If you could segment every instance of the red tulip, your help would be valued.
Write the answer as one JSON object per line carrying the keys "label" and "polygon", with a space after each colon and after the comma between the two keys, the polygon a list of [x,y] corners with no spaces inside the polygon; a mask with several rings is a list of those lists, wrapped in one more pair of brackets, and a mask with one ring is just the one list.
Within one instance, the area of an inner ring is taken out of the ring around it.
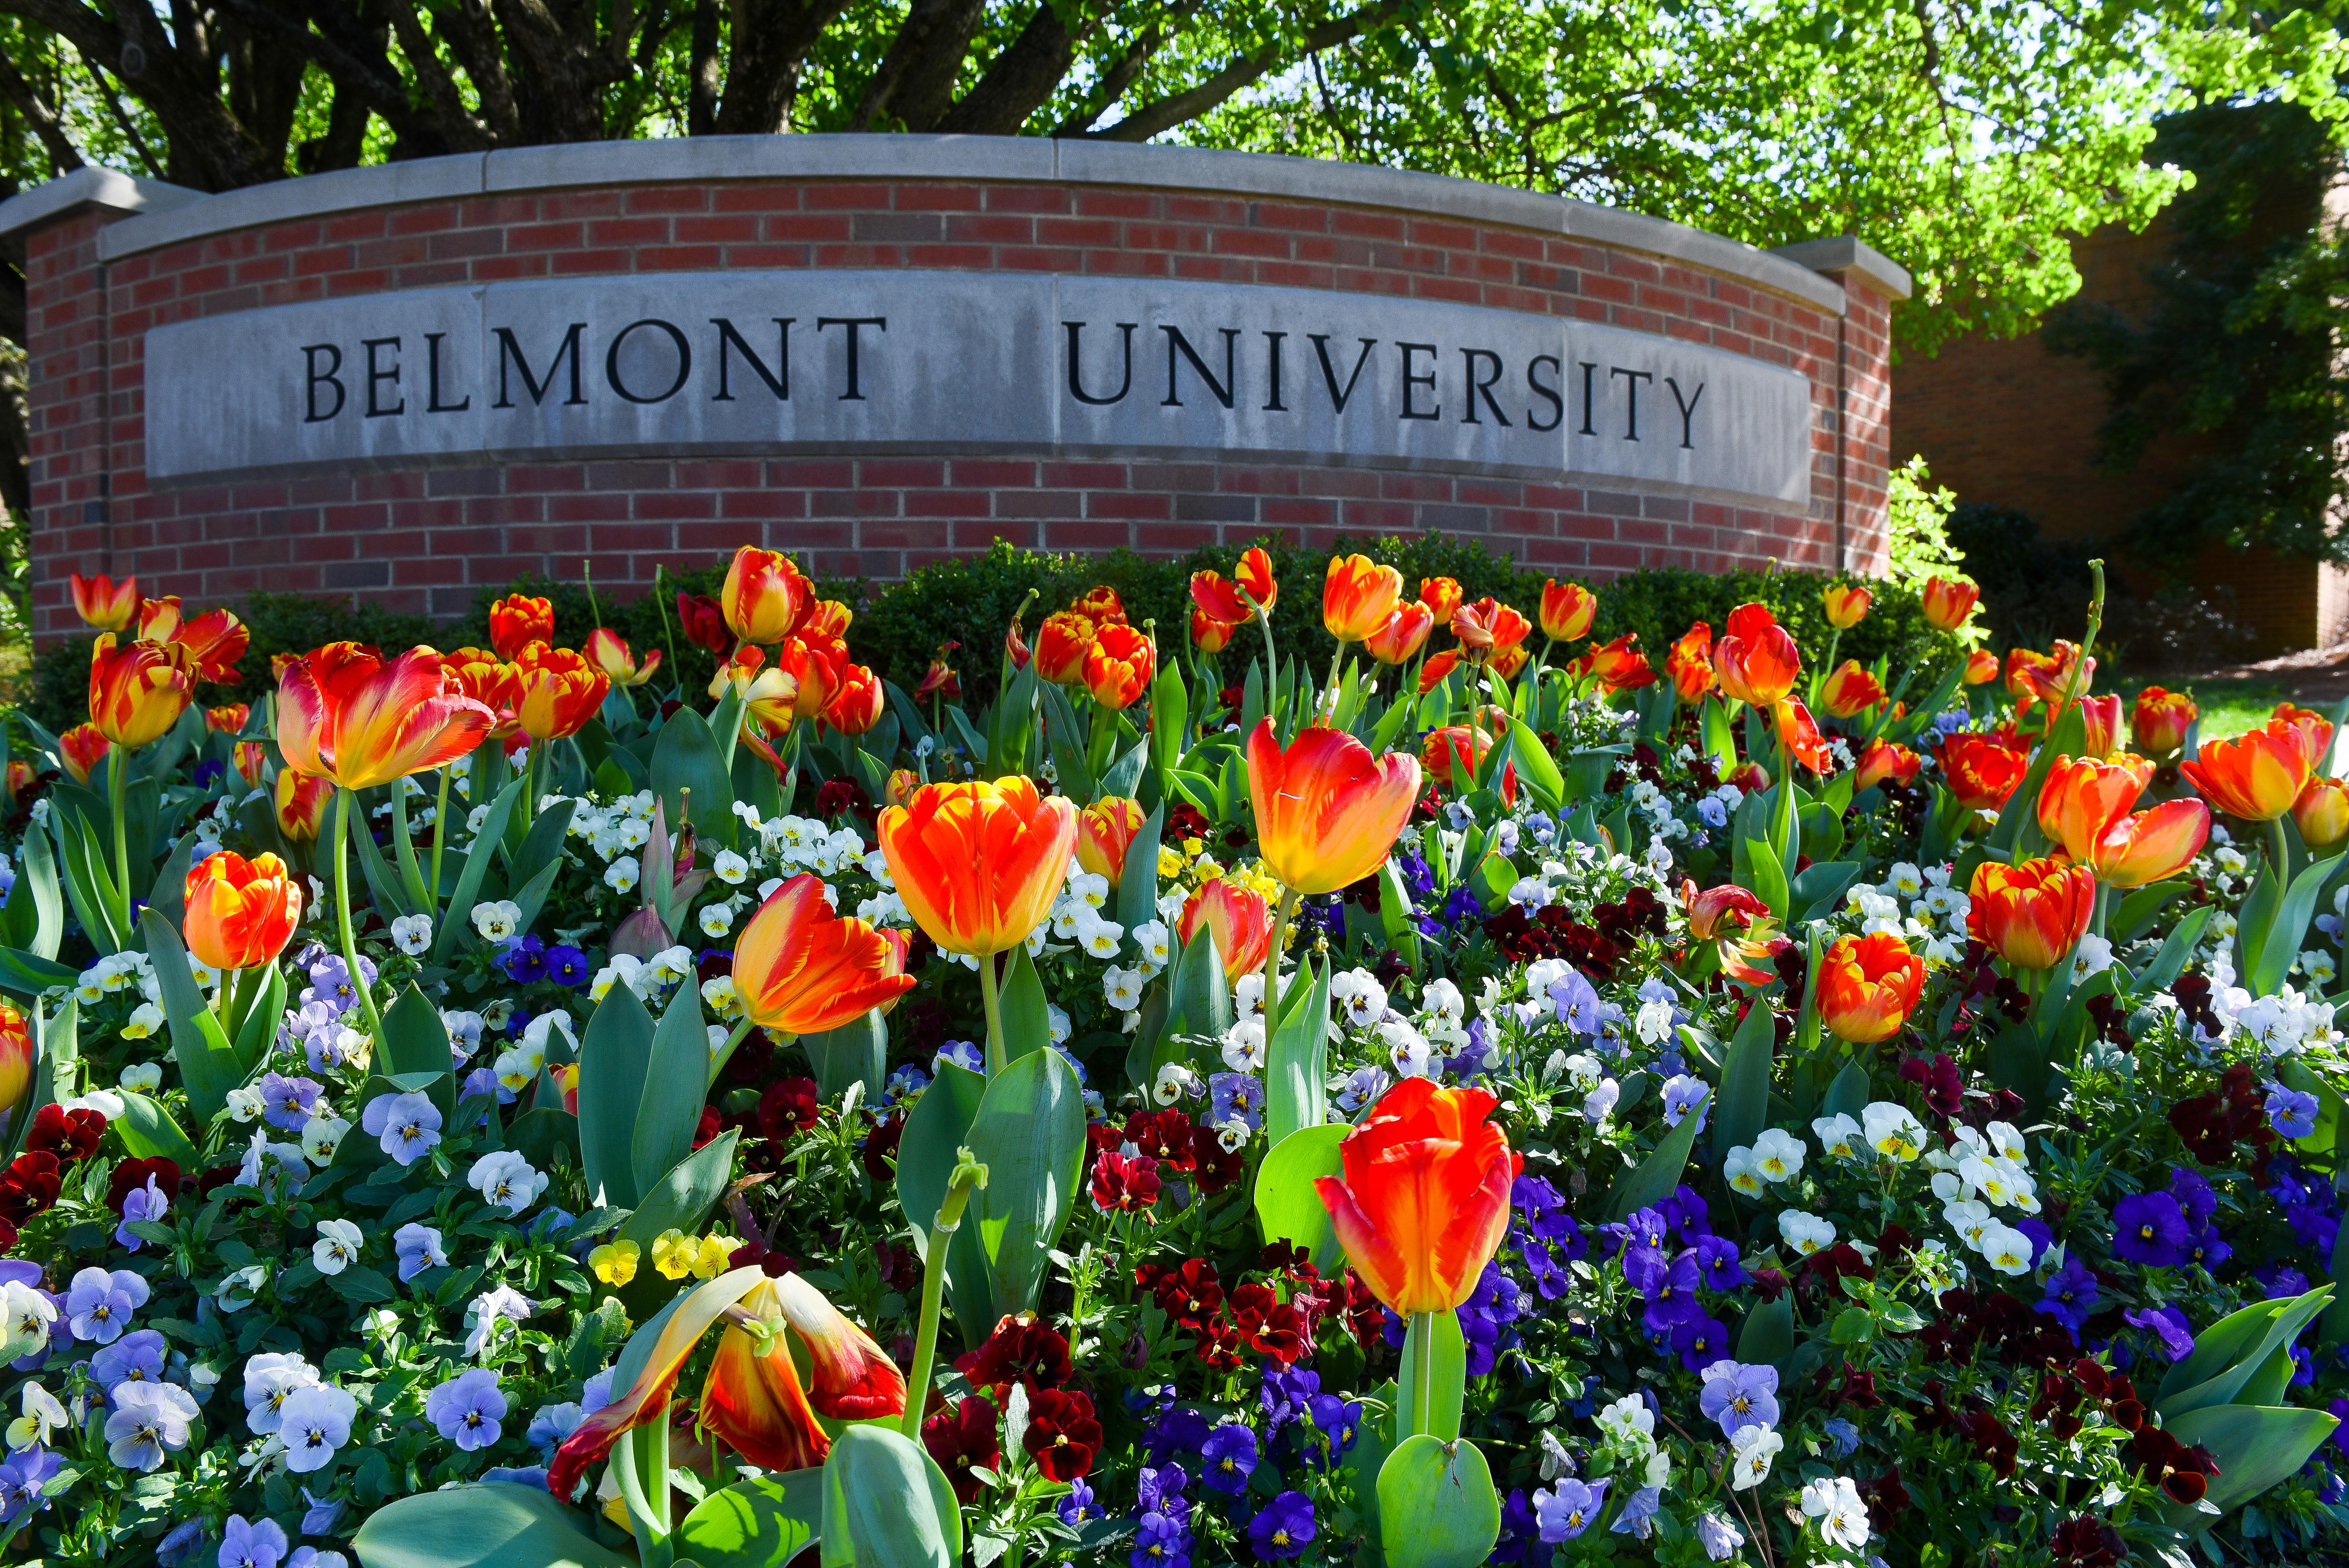
{"label": "red tulip", "polygon": [[1412,1078],[1388,1090],[1340,1145],[1343,1175],[1315,1180],[1348,1260],[1381,1302],[1402,1316],[1454,1310],[1473,1293],[1508,1226],[1511,1187],[1521,1161],[1512,1153],[1503,1130],[1485,1120],[1497,1100],[1482,1088],[1441,1088],[1427,1078]]}

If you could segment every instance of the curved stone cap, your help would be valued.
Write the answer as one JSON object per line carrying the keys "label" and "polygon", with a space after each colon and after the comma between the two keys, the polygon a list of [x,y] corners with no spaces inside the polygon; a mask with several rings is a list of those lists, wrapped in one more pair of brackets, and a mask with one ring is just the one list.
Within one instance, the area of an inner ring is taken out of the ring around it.
{"label": "curved stone cap", "polygon": [[[1897,299],[1909,296],[1909,274],[1859,241],[1806,242],[1796,253],[1831,244],[1832,252],[1781,255],[1672,222],[1546,194],[1444,176],[1306,158],[1177,147],[1022,137],[953,137],[897,134],[794,134],[772,136],[671,138],[527,148],[393,163],[300,178],[208,196],[143,180],[136,214],[108,228],[98,241],[100,260],[111,261],[212,235],[371,208],[512,192],[617,185],[821,179],[959,180],[1172,190],[1383,209],[1503,225],[1652,255],[1736,278],[1839,315],[1847,308],[1842,287],[1820,272],[1857,272]],[[39,225],[92,199],[57,188],[113,171],[82,170],[0,203],[0,236]],[[125,211],[134,204],[98,197],[94,203]]]}

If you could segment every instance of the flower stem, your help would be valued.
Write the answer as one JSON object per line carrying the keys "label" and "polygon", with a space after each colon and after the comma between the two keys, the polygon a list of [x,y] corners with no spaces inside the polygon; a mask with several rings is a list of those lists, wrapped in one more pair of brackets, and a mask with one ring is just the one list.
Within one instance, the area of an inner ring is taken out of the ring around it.
{"label": "flower stem", "polygon": [[116,746],[108,757],[109,798],[119,913],[123,936],[127,944],[132,937],[130,911],[133,898],[127,837],[126,809],[129,748]]}
{"label": "flower stem", "polygon": [[2280,892],[2289,889],[2291,877],[2289,841],[2282,825],[2282,818],[2280,814],[2268,821],[2269,838],[2268,849]]}
{"label": "flower stem", "polygon": [[1432,1430],[1432,1407],[1433,1393],[1432,1328],[1433,1314],[1422,1312],[1412,1315],[1409,1339],[1416,1353],[1416,1366],[1411,1369],[1414,1379],[1414,1407],[1413,1435]]}
{"label": "flower stem", "polygon": [[974,1162],[968,1149],[964,1149],[931,1226],[926,1253],[926,1267],[916,1347],[902,1429],[906,1437],[918,1442],[934,1367],[948,1251],[972,1190],[985,1181],[986,1168]]}
{"label": "flower stem", "polygon": [[427,912],[438,921],[440,894],[440,876],[450,782],[450,769],[445,765],[440,770],[430,861],[429,907]]}
{"label": "flower stem", "polygon": [[338,786],[336,790],[336,810],[334,833],[335,897],[339,941],[350,982],[360,998],[372,1038],[380,1044],[383,1025],[368,985],[364,979],[357,950],[350,908],[347,841],[351,790]]}
{"label": "flower stem", "polygon": [[722,1047],[714,1054],[709,1069],[709,1083],[713,1086],[727,1062],[754,1026],[754,1020],[746,1016],[735,1027]]}
{"label": "flower stem", "polygon": [[1278,1017],[1280,991],[1279,966],[1289,922],[1300,897],[1294,890],[1284,887],[1276,906],[1265,965],[1266,1032],[1268,1042]]}
{"label": "flower stem", "polygon": [[988,1033],[986,1056],[988,1078],[991,1080],[1008,1067],[1008,1043],[1005,1037],[998,977],[995,973],[996,954],[980,954],[978,968]]}

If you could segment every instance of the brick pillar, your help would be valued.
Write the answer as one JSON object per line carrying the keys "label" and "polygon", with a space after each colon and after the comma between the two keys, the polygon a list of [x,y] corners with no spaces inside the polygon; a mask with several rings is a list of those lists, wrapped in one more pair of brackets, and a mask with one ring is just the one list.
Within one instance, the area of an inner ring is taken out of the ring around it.
{"label": "brick pillar", "polygon": [[89,572],[113,572],[113,531],[109,513],[109,337],[103,267],[97,255],[97,235],[121,214],[93,211],[73,216],[26,236],[28,426],[35,579],[31,587],[34,632],[53,636],[78,624],[64,573],[49,563],[70,562]]}

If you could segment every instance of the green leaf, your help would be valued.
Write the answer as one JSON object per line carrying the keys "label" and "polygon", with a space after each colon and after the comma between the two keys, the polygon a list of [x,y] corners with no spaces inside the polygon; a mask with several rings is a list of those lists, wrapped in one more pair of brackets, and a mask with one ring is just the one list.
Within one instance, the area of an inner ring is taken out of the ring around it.
{"label": "green leaf", "polygon": [[1773,1010],[1758,996],[1733,1037],[1723,1070],[1721,1085],[1713,1112],[1713,1149],[1724,1159],[1731,1147],[1750,1147],[1767,1123],[1775,1036]]}
{"label": "green leaf", "polygon": [[2232,1402],[2278,1350],[2288,1346],[2329,1302],[2333,1286],[2328,1283],[2292,1299],[2257,1303],[2220,1320],[2198,1339],[2195,1351],[2166,1374],[2154,1407],[2166,1424],[2177,1416]]}
{"label": "green leaf", "polygon": [[1831,1118],[1838,1114],[1847,1115],[1857,1120],[1872,1097],[1872,1085],[1868,1073],[1859,1062],[1854,1061],[1846,1065],[1837,1075],[1829,1086],[1822,1109],[1823,1116]]}
{"label": "green leaf", "polygon": [[1642,1208],[1652,1207],[1671,1195],[1678,1187],[1697,1134],[1698,1112],[1691,1111],[1674,1127],[1667,1130],[1649,1158],[1617,1181],[1608,1196],[1606,1210],[1609,1221],[1620,1221]]}
{"label": "green leaf", "polygon": [[2349,864],[2349,857],[2337,856],[2309,865],[2293,877],[2267,931],[2248,985],[2254,997],[2274,995],[2301,951],[2301,945],[2324,886],[2344,864]]}
{"label": "green leaf", "polygon": [[0,949],[0,990],[32,1001],[57,985],[71,986],[78,981],[79,971],[36,954],[13,947]]}
{"label": "green leaf", "polygon": [[664,1174],[689,1153],[709,1084],[709,1046],[698,992],[692,984],[680,984],[659,1021],[649,1052],[631,1140],[630,1167],[637,1192],[649,1192]]}
{"label": "green leaf", "polygon": [[822,1470],[808,1469],[740,1481],[709,1495],[678,1523],[673,1538],[678,1553],[703,1568],[773,1568],[787,1563],[818,1538],[823,1505]]}
{"label": "green leaf", "polygon": [[388,1074],[450,1072],[452,1058],[450,1037],[437,1010],[413,982],[383,1014],[384,1035],[376,1068]]}
{"label": "green leaf", "polygon": [[207,1123],[225,1107],[228,1092],[241,1086],[244,1078],[230,1042],[192,975],[179,932],[151,907],[141,913],[140,931],[156,975],[173,1043],[172,1052],[187,1090],[191,1109],[200,1121]]}
{"label": "green leaf", "polygon": [[1050,1041],[1050,1025],[1044,987],[1025,943],[1012,948],[1001,982],[1000,1006],[1007,1057],[1015,1058],[1045,1047]]}
{"label": "green leaf", "polygon": [[492,1482],[422,1492],[398,1499],[366,1517],[352,1543],[362,1568],[634,1568],[636,1560],[602,1545],[591,1532],[585,1515],[564,1507],[542,1488]]}
{"label": "green leaf", "polygon": [[972,1195],[964,1227],[975,1233],[987,1257],[992,1305],[986,1327],[1001,1316],[1034,1307],[1047,1260],[1073,1211],[1086,1146],[1084,1103],[1074,1071],[1058,1050],[1040,1049],[1016,1058],[988,1083],[967,1137],[973,1154],[989,1169],[987,1185]]}
{"label": "green leaf", "polygon": [[2206,1447],[2219,1462],[2220,1473],[2209,1480],[2204,1501],[2218,1511],[2217,1514],[2165,1504],[2171,1523],[2198,1534],[2223,1515],[2296,1474],[2339,1424],[2337,1418],[2323,1410],[2229,1404],[2189,1412],[2164,1421],[2164,1429],[2182,1445]]}
{"label": "green leaf", "polygon": [[1748,1313],[1739,1334],[1736,1360],[1749,1364],[1767,1364],[1778,1367],[1783,1373],[1795,1347],[1795,1326],[1792,1292],[1784,1292],[1774,1301],[1759,1305]]}
{"label": "green leaf", "polygon": [[1762,900],[1783,923],[1790,915],[1791,890],[1778,855],[1766,839],[1748,836],[1743,841],[1745,885]]}
{"label": "green leaf", "polygon": [[1381,1545],[1387,1568],[1473,1568],[1485,1562],[1500,1536],[1501,1511],[1486,1461],[1472,1441],[1446,1443],[1423,1434],[1403,1439],[1379,1470],[1377,1489]]}
{"label": "green leaf", "polygon": [[1797,920],[1816,918],[1829,912],[1857,877],[1861,866],[1856,861],[1819,861],[1796,874],[1790,886],[1792,912]]}
{"label": "green leaf", "polygon": [[2180,880],[2155,883],[2129,891],[2122,897],[2108,923],[2107,934],[2116,947],[2124,946],[2142,936],[2150,926],[2161,909],[2186,889],[2187,884]]}
{"label": "green leaf", "polygon": [[1338,1175],[1342,1168],[1338,1148],[1351,1129],[1340,1123],[1300,1127],[1274,1142],[1257,1172],[1252,1202],[1265,1241],[1284,1241],[1306,1249],[1325,1275],[1338,1272],[1339,1250],[1330,1214],[1314,1184],[1315,1177]]}
{"label": "green leaf", "polygon": [[64,898],[48,835],[38,830],[27,832],[20,841],[17,882],[10,890],[5,910],[6,944],[44,958],[56,959],[62,938]]}
{"label": "green leaf", "polygon": [[888,1036],[885,1022],[878,1009],[869,1009],[865,1014],[833,1030],[799,1037],[798,1044],[810,1058],[822,1095],[829,1100],[845,1092],[851,1083],[861,1082],[864,1087],[864,1101],[867,1106],[878,1103],[885,1080]]}
{"label": "green leaf", "polygon": [[1327,1063],[1332,964],[1327,961],[1316,967],[1309,954],[1283,997],[1283,1015],[1273,1033],[1267,1051],[1265,1126],[1268,1144],[1276,1147],[1296,1131],[1319,1127],[1326,1120]]}
{"label": "green leaf", "polygon": [[947,1061],[937,1065],[936,1078],[916,1102],[901,1135],[897,1157],[896,1180],[900,1205],[914,1233],[917,1248],[926,1251],[931,1226],[947,1191],[953,1169],[988,1087],[984,1075]]}
{"label": "green leaf", "polygon": [[2204,905],[2187,912],[2144,973],[2138,976],[2131,989],[2134,995],[2144,995],[2169,987],[2182,971],[2216,910],[2216,905]]}
{"label": "green leaf", "polygon": [[353,799],[351,809],[353,819],[349,837],[356,846],[362,871],[373,903],[386,923],[417,912],[399,877],[387,861],[368,825],[367,810],[363,804],[367,795],[362,794]]}
{"label": "green leaf", "polygon": [[1513,758],[1519,778],[1534,799],[1545,809],[1555,812],[1562,807],[1566,799],[1564,778],[1552,753],[1522,718],[1512,719]]}
{"label": "green leaf", "polygon": [[[578,802],[566,799],[540,812],[526,815],[529,824],[521,846],[512,860],[510,882],[526,886],[538,881],[548,868],[560,862],[570,822]],[[530,923],[526,918],[520,928],[526,930]],[[730,791],[728,799],[730,819]],[[526,914],[532,906],[525,905]]]}
{"label": "green leaf", "polygon": [[1234,1016],[1224,963],[1211,926],[1203,921],[1189,942],[1183,944],[1171,992],[1172,1006],[1167,1027],[1169,1035],[1180,1033],[1202,1036],[1219,1036],[1233,1027]]}
{"label": "green leaf", "polygon": [[672,833],[689,820],[698,836],[731,846],[737,840],[730,776],[718,743],[703,717],[688,707],[679,709],[666,720],[656,742],[650,766],[654,793],[664,809],[665,820]]}
{"label": "green leaf", "polygon": [[963,1554],[960,1509],[947,1478],[922,1446],[890,1427],[864,1424],[851,1426],[837,1438],[821,1472],[821,1562],[823,1568],[956,1568]]}
{"label": "green leaf", "polygon": [[[618,1234],[637,1243],[645,1259],[650,1260],[653,1240],[668,1228],[697,1234],[731,1179],[739,1132],[731,1128],[685,1158],[647,1191]],[[649,1267],[640,1267],[633,1282],[618,1293],[632,1316],[641,1321],[657,1304],[674,1296],[678,1286]]]}
{"label": "green leaf", "polygon": [[118,1091],[125,1108],[122,1117],[112,1125],[129,1154],[134,1158],[169,1158],[185,1172],[196,1171],[202,1159],[196,1147],[159,1103],[146,1095],[126,1090]]}
{"label": "green leaf", "polygon": [[[1425,1434],[1448,1443],[1459,1437],[1466,1379],[1466,1350],[1455,1311],[1439,1311],[1410,1318],[1398,1376],[1397,1433],[1407,1436]],[[1419,1393],[1423,1378],[1429,1390],[1425,1409],[1420,1408]]]}
{"label": "green leaf", "polygon": [[[1143,770],[1149,758],[1149,742],[1142,741],[1130,748],[1109,767],[1097,784],[1095,799],[1113,798],[1133,799],[1140,787]],[[1102,722],[1113,722],[1105,718]]]}
{"label": "green leaf", "polygon": [[436,966],[446,965],[454,955],[461,932],[469,926],[471,909],[480,899],[481,890],[523,788],[523,780],[517,778],[502,788],[491,801],[478,833],[472,839],[446,910],[434,912],[437,923],[429,961]]}
{"label": "green leaf", "polygon": [[73,810],[54,810],[50,822],[58,838],[66,893],[78,921],[102,956],[120,952],[129,944],[129,934],[119,920],[119,894],[89,821]]}
{"label": "green leaf", "polygon": [[1163,800],[1150,812],[1127,847],[1115,895],[1115,917],[1130,934],[1138,926],[1157,919],[1158,863],[1167,804]]}
{"label": "green leaf", "polygon": [[629,986],[615,984],[592,1016],[581,1042],[577,1103],[582,1161],[590,1200],[620,1207],[635,1207],[640,1193],[633,1168],[634,1130],[655,1037],[654,1021]]}

